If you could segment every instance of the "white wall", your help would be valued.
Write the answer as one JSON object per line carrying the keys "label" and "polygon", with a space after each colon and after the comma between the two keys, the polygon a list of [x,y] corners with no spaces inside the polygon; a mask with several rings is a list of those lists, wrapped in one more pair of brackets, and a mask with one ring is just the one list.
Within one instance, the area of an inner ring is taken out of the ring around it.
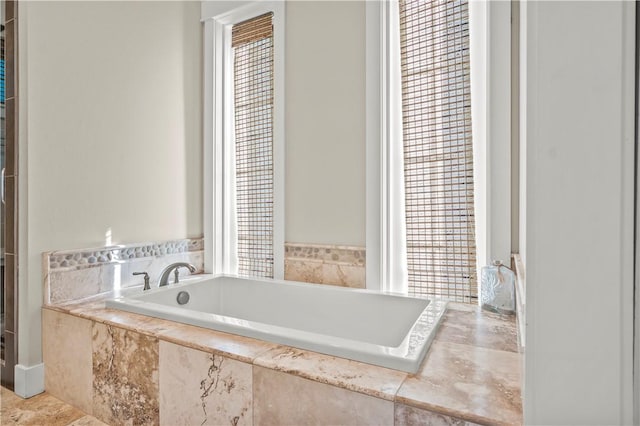
{"label": "white wall", "polygon": [[[293,242],[365,246],[365,236],[365,5],[365,1],[304,1],[286,0],[285,34],[286,152],[285,185],[285,241]],[[251,1],[225,1],[211,0],[202,3],[202,18],[208,18],[245,5]]]}
{"label": "white wall", "polygon": [[101,246],[105,244],[105,232],[111,230],[113,244],[200,236],[202,232],[201,101],[201,43],[200,6],[198,2],[93,2],[21,2],[19,18],[20,39],[20,181],[19,364],[32,365],[41,361],[40,308],[42,301],[41,252],[50,250]]}
{"label": "white wall", "polygon": [[526,265],[527,237],[526,231],[527,211],[526,198],[527,190],[526,184],[527,168],[527,159],[526,155],[527,141],[527,107],[526,103],[528,98],[527,87],[527,57],[528,35],[527,12],[526,3],[521,0],[519,10],[520,15],[518,20],[519,30],[519,64],[518,68],[519,74],[519,105],[518,109],[519,119],[518,139],[519,145],[519,162],[518,167],[519,179],[518,183],[519,185],[518,212],[519,216],[518,223],[519,228],[518,233],[518,240],[519,251],[523,264]]}
{"label": "white wall", "polygon": [[521,66],[526,68],[521,84],[525,93],[522,149],[526,164],[522,170],[525,190],[521,221],[526,236],[524,243],[527,279],[527,337],[524,390],[525,420],[526,424],[632,424],[632,364],[633,220],[634,4],[630,2],[541,2],[522,3],[522,42],[526,52]]}
{"label": "white wall", "polygon": [[286,211],[286,241],[325,244],[365,245],[365,2],[291,1],[286,4]]}
{"label": "white wall", "polygon": [[511,4],[506,1],[472,1],[469,5],[471,72],[471,87],[474,165],[474,192],[478,277],[480,277],[480,268],[490,264],[494,260],[500,260],[506,265],[510,264],[511,250],[511,191],[510,187],[511,155],[511,106],[510,102],[511,78],[510,20]]}

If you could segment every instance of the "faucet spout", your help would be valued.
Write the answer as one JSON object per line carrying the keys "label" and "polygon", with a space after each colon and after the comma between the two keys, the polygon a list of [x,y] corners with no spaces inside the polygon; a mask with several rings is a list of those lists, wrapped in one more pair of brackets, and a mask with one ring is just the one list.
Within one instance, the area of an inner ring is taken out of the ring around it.
{"label": "faucet spout", "polygon": [[192,273],[196,272],[196,267],[190,263],[184,262],[177,262],[167,266],[161,273],[160,278],[158,284],[159,287],[168,285],[169,277],[172,271],[175,271],[175,279],[174,283],[178,283],[178,269],[182,267],[186,268]]}

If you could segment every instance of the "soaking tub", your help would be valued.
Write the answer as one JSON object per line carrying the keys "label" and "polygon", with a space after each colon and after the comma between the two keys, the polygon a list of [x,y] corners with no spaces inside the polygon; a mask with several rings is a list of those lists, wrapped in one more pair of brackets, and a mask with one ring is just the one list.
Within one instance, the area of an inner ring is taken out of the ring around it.
{"label": "soaking tub", "polygon": [[413,373],[417,371],[435,334],[446,307],[446,302],[385,294],[364,290],[278,280],[224,276],[201,275],[188,281],[106,301],[108,307],[259,339]]}

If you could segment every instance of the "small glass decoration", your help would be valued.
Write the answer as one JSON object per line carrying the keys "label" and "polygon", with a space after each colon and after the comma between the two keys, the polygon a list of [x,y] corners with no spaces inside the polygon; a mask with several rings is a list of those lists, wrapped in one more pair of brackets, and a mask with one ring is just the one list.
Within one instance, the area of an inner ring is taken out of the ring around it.
{"label": "small glass decoration", "polygon": [[511,269],[503,265],[501,261],[497,260],[492,262],[492,265],[483,267],[481,271],[481,307],[487,310],[503,314],[515,314],[515,274]]}

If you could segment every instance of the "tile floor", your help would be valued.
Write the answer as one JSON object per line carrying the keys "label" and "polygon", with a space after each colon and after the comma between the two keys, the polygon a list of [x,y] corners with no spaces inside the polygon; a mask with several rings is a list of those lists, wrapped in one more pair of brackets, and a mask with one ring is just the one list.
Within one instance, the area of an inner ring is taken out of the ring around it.
{"label": "tile floor", "polygon": [[63,426],[106,426],[105,424],[94,417],[90,416],[46,393],[40,394],[28,399],[23,399],[8,389],[0,387],[0,425]]}

